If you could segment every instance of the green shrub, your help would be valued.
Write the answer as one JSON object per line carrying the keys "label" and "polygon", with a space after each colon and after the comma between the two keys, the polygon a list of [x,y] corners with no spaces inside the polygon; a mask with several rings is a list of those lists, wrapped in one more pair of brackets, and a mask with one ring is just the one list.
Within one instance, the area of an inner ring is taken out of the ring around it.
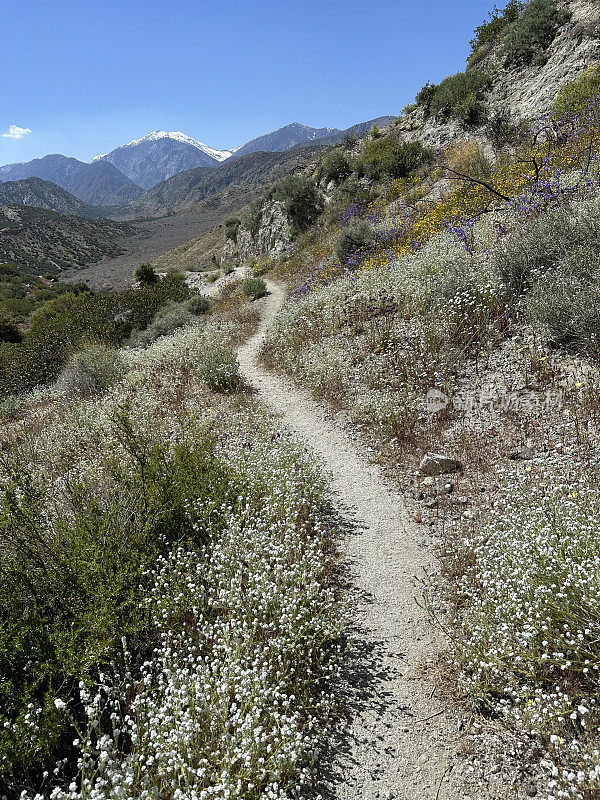
{"label": "green shrub", "polygon": [[238,229],[241,223],[240,219],[236,217],[233,217],[226,220],[224,224],[225,226],[225,234],[226,238],[235,242],[236,241]]}
{"label": "green shrub", "polygon": [[437,87],[430,87],[425,96],[424,105],[427,112],[435,116],[454,117],[469,125],[478,122],[483,114],[483,106],[481,102],[481,97],[490,84],[490,77],[484,72],[477,70],[470,70],[446,77]]}
{"label": "green shrub", "polygon": [[335,253],[337,257],[342,263],[350,256],[365,249],[373,243],[374,239],[374,232],[372,226],[364,220],[352,218],[346,226],[344,226],[335,243]]}
{"label": "green shrub", "polygon": [[352,172],[352,168],[348,159],[343,152],[339,150],[335,150],[325,156],[322,165],[322,176],[328,182],[333,181],[337,183],[343,180]]}
{"label": "green shrub", "polygon": [[169,301],[182,302],[189,297],[190,291],[182,275],[174,273],[153,284],[121,291],[96,293],[88,291],[78,294],[70,293],[62,294],[40,306],[31,317],[29,330],[21,344],[0,343],[0,395],[20,393],[38,385],[54,381],[67,361],[79,348],[92,341],[119,347],[135,330],[142,330],[150,324],[159,308]]}
{"label": "green shrub", "polygon": [[242,285],[243,294],[254,299],[259,299],[267,294],[267,285],[263,279],[256,277],[250,277],[245,279]]}
{"label": "green shrub", "polygon": [[23,398],[23,395],[8,395],[0,401],[0,419],[5,420],[11,420],[15,419],[26,409],[27,405]]}
{"label": "green shrub", "polygon": [[159,279],[159,277],[150,263],[146,262],[140,265],[135,272],[135,276],[138,282],[142,285],[151,285],[157,283]]}
{"label": "green shrub", "polygon": [[0,341],[2,342],[17,343],[22,341],[23,335],[18,327],[15,318],[4,308],[0,307]]}
{"label": "green shrub", "polygon": [[401,143],[390,137],[386,137],[366,142],[364,148],[364,161],[369,171],[373,177],[378,177],[383,175],[395,178],[405,177],[424,163],[430,156],[430,152],[417,141]]}
{"label": "green shrub", "polygon": [[556,117],[569,117],[586,109],[592,99],[598,97],[600,90],[600,63],[596,63],[582,72],[578,77],[561,88],[554,104],[554,112]]}
{"label": "green shrub", "polygon": [[525,223],[518,228],[494,251],[493,262],[507,291],[514,297],[519,296],[547,273],[553,272],[564,259],[576,252],[600,252],[600,208],[595,204],[588,204],[582,216],[576,217],[565,211],[549,212]]}
{"label": "green shrub", "polygon": [[545,63],[547,50],[554,39],[557,29],[569,19],[569,13],[563,9],[559,9],[557,0],[529,0],[518,17],[508,28],[502,51],[505,55],[509,63],[516,63],[525,64],[534,63],[538,65]]}
{"label": "green shrub", "polygon": [[474,61],[479,61],[484,56],[480,53],[482,48],[490,48],[500,37],[505,31],[508,26],[517,20],[524,7],[524,3],[517,0],[510,0],[504,9],[500,10],[495,4],[493,9],[489,14],[489,20],[485,21],[479,26],[475,28],[474,37],[470,42],[471,48],[471,57],[481,54]]}
{"label": "green shrub", "polygon": [[[157,632],[149,627],[148,611],[141,604],[159,556],[184,541],[189,548],[206,541],[207,532],[217,532],[226,523],[213,509],[235,501],[237,494],[234,481],[214,455],[214,443],[199,431],[174,447],[170,441],[159,442],[139,432],[125,407],[116,414],[106,435],[119,444],[119,458],[106,462],[106,481],[95,487],[63,484],[65,516],[53,515],[53,505],[26,469],[27,455],[15,445],[5,452],[0,468],[4,490],[0,508],[0,730],[0,791],[12,797],[14,785],[30,785],[33,775],[41,786],[43,767],[69,754],[73,733],[66,739],[70,720],[53,705],[56,696],[72,699],[71,710],[77,724],[81,710],[78,701],[78,681],[97,682],[98,671],[107,670],[109,658],[118,657],[121,637],[125,637],[140,660],[152,652]],[[27,725],[28,703],[41,710],[34,727]]]}
{"label": "green shrub", "polygon": [[423,107],[428,113],[431,102],[438,88],[437,84],[432,84],[431,82],[427,82],[421,89],[416,96],[415,101],[416,106]]}
{"label": "green shrub", "polygon": [[300,232],[307,229],[318,217],[322,212],[324,208],[323,200],[312,180],[305,175],[290,175],[280,181],[275,188],[273,195],[274,199],[282,202],[285,210],[292,222],[296,232]]}
{"label": "green shrub", "polygon": [[[249,231],[254,236],[256,235],[259,229],[262,218],[262,204],[257,200],[249,205],[242,216],[240,226]],[[236,238],[237,236],[237,230],[236,232]]]}
{"label": "green shrub", "polygon": [[168,303],[159,310],[148,327],[133,336],[131,340],[131,344],[144,347],[147,346],[162,336],[166,336],[171,334],[180,328],[193,323],[193,318],[188,301],[184,303]]}
{"label": "green shrub", "polygon": [[501,148],[515,141],[518,133],[518,126],[513,121],[509,113],[506,109],[502,109],[495,112],[489,117],[485,127],[486,134],[496,148]]}
{"label": "green shrub", "polygon": [[199,376],[208,386],[211,390],[228,393],[236,391],[240,387],[242,382],[236,355],[230,348],[215,344],[207,346],[201,355],[198,371]]}
{"label": "green shrub", "polygon": [[91,343],[78,351],[67,363],[63,368],[57,380],[56,387],[60,392],[68,397],[92,397],[105,391],[119,380],[123,373],[123,363],[120,353],[117,349],[98,343]]}
{"label": "green shrub", "polygon": [[186,306],[187,310],[192,314],[196,316],[200,316],[206,313],[210,307],[210,301],[206,296],[199,294],[193,296],[187,301]]}
{"label": "green shrub", "polygon": [[525,299],[526,318],[538,330],[542,330],[553,344],[567,346],[574,349],[596,355],[600,355],[600,247],[594,250],[578,249],[568,256],[552,271],[539,280]]}

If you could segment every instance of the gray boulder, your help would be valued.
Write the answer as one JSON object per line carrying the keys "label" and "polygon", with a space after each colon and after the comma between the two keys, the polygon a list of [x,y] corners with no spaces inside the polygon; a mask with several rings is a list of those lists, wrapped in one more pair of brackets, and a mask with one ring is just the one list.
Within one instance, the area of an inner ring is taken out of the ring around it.
{"label": "gray boulder", "polygon": [[442,454],[428,453],[422,460],[419,467],[420,475],[431,476],[461,471],[463,467],[460,461],[451,457]]}

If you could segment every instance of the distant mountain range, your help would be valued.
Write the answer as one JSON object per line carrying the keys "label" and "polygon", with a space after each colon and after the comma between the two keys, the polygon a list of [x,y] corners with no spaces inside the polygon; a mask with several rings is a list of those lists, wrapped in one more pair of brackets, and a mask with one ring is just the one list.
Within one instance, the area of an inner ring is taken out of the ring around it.
{"label": "distant mountain range", "polygon": [[82,162],[77,159],[58,154],[54,154],[23,163],[10,164],[0,167],[0,182],[21,180],[36,177],[56,184],[86,203],[106,206],[126,203],[142,194],[144,191],[113,165],[106,161]]}
{"label": "distant mountain range", "polygon": [[[163,216],[184,210],[226,189],[229,197],[218,200],[233,208],[250,200],[269,183],[281,177],[294,161],[293,151],[340,142],[349,135],[362,136],[375,122],[380,128],[389,123],[393,117],[382,117],[342,130],[331,128],[313,128],[296,122],[253,140],[234,150],[217,150],[180,132],[157,131],[96,157],[89,164],[57,153],[23,163],[0,166],[0,204],[17,204],[87,218],[106,216],[129,219],[150,216]],[[291,160],[284,155],[289,152]]]}
{"label": "distant mountain range", "polygon": [[341,133],[340,129],[332,128],[314,128],[294,122],[273,132],[261,136],[252,140],[238,148],[234,153],[235,158],[254,152],[282,152],[315,141],[324,137]]}
{"label": "distant mountain range", "polygon": [[[96,156],[89,164],[57,153],[27,162],[10,164],[0,167],[0,183],[26,180],[33,177],[54,183],[88,205],[99,206],[122,206],[140,197],[144,191],[182,172],[198,168],[214,169],[227,159],[240,157],[256,152],[283,152],[317,142],[330,143],[341,141],[348,132],[373,124],[368,122],[344,131],[334,128],[315,128],[294,122],[277,130],[254,139],[236,149],[218,150],[180,132],[155,131],[104,154]],[[377,124],[386,124],[393,118],[381,117]],[[33,187],[28,196],[34,200]]]}

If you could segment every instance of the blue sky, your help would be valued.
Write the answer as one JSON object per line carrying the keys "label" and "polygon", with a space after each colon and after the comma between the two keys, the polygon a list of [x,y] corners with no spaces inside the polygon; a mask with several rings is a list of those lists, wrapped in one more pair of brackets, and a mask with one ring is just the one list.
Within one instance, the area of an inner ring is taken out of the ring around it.
{"label": "blue sky", "polygon": [[[369,0],[358,3],[351,0],[225,0],[221,3],[198,0],[103,0],[11,1],[3,5],[2,68],[0,72],[0,165],[59,152],[85,160],[156,129],[179,130],[217,148],[232,147],[293,121],[315,126],[345,127],[380,115],[399,113],[424,83],[463,68],[473,28],[485,18],[492,4],[486,0],[426,0]],[[11,125],[31,131],[7,136]]]}

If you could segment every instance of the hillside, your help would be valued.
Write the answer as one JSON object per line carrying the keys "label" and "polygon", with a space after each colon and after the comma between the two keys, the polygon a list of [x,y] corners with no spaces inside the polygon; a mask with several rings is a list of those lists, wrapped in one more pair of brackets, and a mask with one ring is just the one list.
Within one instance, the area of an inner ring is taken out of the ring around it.
{"label": "hillside", "polygon": [[56,273],[63,270],[82,267],[97,261],[108,255],[116,256],[123,251],[126,239],[132,232],[131,226],[104,219],[87,219],[75,216],[69,216],[28,206],[8,204],[0,207],[0,260],[10,262],[27,271]]}
{"label": "hillside", "polygon": [[[476,27],[464,69],[421,87],[401,114],[280,152],[253,152],[171,176],[119,210],[136,223],[81,218],[16,204],[0,206],[0,243],[20,242],[34,270],[38,251],[83,259],[127,240],[127,251],[64,274],[79,282],[70,293],[46,276],[29,281],[14,262],[0,265],[0,796],[30,800],[592,800],[600,799],[600,6],[596,0],[507,0]],[[341,68],[355,46],[375,52],[364,13],[344,19]],[[268,14],[268,39],[290,49],[287,7],[283,23]],[[415,8],[423,29],[417,50],[428,56],[434,7]]]}
{"label": "hillside", "polygon": [[103,161],[97,161],[90,164],[58,154],[54,154],[23,163],[10,164],[0,167],[0,181],[16,181],[36,177],[57,184],[84,202],[91,205],[104,206],[125,203],[139,196],[144,191],[111,164]]}
{"label": "hillside", "polygon": [[102,215],[99,209],[83,202],[70,193],[53,183],[36,177],[15,181],[8,181],[0,184],[0,205],[15,204],[35,207],[68,215],[76,215],[82,217],[98,217]]}

